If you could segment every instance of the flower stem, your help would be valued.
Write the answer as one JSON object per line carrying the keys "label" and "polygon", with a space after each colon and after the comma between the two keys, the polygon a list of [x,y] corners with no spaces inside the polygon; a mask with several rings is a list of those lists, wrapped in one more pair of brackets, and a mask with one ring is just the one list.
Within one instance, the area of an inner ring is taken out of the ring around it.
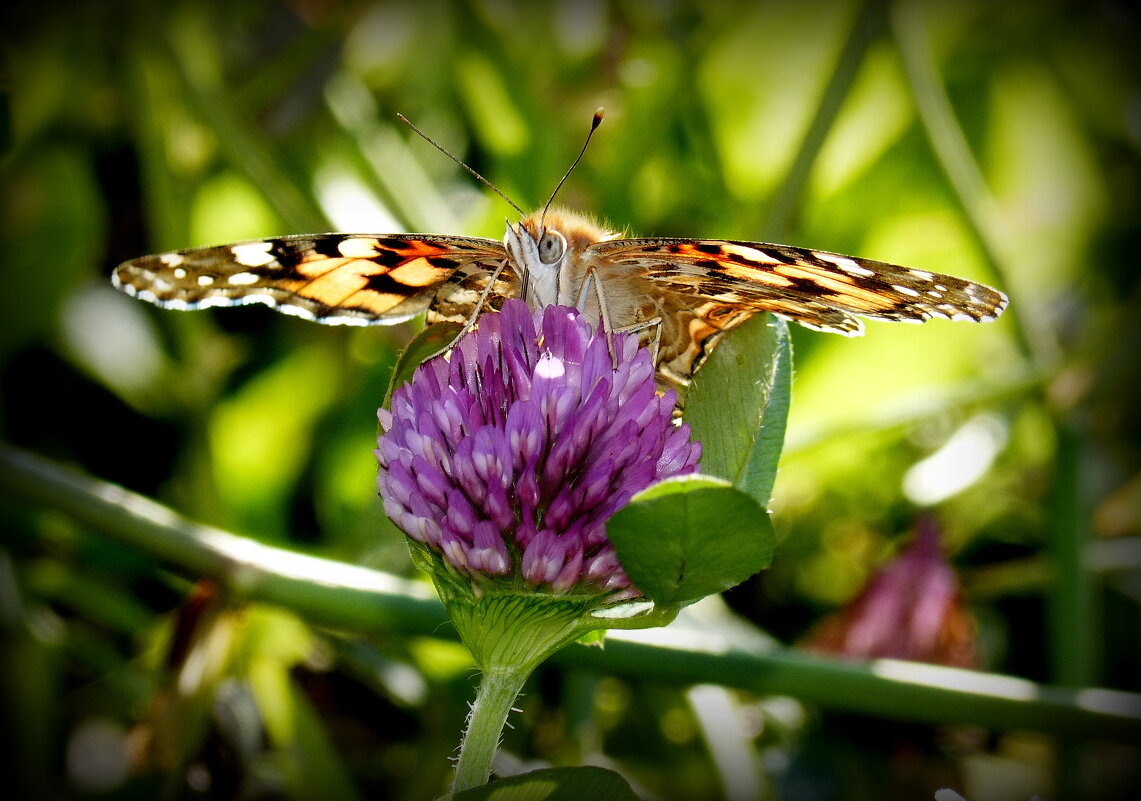
{"label": "flower stem", "polygon": [[654,608],[650,613],[631,618],[599,619],[590,616],[597,599],[552,598],[533,595],[497,594],[476,599],[456,592],[459,586],[447,580],[441,572],[434,577],[454,623],[483,673],[461,742],[452,795],[488,783],[501,735],[514,702],[531,672],[550,655],[574,639],[599,628],[640,628],[667,624],[677,615],[677,607]]}
{"label": "flower stem", "polygon": [[452,792],[456,793],[487,783],[491,774],[492,764],[500,738],[513,704],[530,672],[530,666],[502,666],[483,673],[474,703],[471,709],[461,743]]}
{"label": "flower stem", "polygon": [[[598,605],[599,597],[547,596],[530,592],[472,592],[469,583],[443,569],[432,571],[434,583],[462,640],[471,652],[482,676],[461,743],[452,794],[488,783],[499,740],[514,701],[530,673],[550,655],[587,632],[600,627],[589,620],[589,615]],[[438,560],[440,556],[427,552],[413,550],[417,560]]]}

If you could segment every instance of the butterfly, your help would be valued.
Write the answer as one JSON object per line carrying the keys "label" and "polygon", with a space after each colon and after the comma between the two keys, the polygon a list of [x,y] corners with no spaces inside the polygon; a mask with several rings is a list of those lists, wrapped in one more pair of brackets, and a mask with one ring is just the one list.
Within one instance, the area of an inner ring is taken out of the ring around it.
{"label": "butterfly", "polygon": [[323,234],[290,236],[146,256],[120,264],[112,282],[128,294],[166,308],[189,309],[259,303],[322,323],[361,325],[400,323],[426,311],[428,322],[466,322],[483,309],[497,309],[505,297],[523,297],[534,308],[557,303],[581,308],[593,320],[605,313],[614,329],[633,328],[652,321],[659,325],[658,371],[669,384],[684,386],[722,336],[758,312],[772,312],[813,329],[853,336],[863,333],[861,318],[919,323],[934,317],[984,322],[997,318],[1008,303],[1005,295],[995,289],[951,276],[802,247],[745,241],[669,238],[622,238],[578,214],[553,209],[508,225],[503,243],[487,238],[425,234]]}
{"label": "butterfly", "polygon": [[[861,318],[919,323],[934,317],[984,322],[997,318],[1007,305],[1006,295],[990,287],[951,276],[865,259],[786,245],[734,240],[671,238],[625,238],[576,213],[546,205],[542,210],[525,216],[516,224],[508,223],[503,241],[475,237],[425,234],[306,234],[150,255],[124,262],[112,274],[115,286],[133,296],[166,308],[189,309],[259,303],[322,323],[361,325],[398,323],[425,312],[427,323],[450,322],[470,325],[482,311],[498,309],[505,297],[522,297],[534,308],[555,304],[575,306],[610,330],[652,329],[660,381],[681,391],[723,335],[759,312],[771,312],[813,329],[853,336],[863,333]],[[601,109],[594,116],[591,134],[602,120]]]}

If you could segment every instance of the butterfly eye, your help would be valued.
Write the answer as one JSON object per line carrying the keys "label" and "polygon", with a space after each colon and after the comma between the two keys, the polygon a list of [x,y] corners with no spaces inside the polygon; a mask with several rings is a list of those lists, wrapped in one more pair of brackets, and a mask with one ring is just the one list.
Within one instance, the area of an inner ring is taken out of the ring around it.
{"label": "butterfly eye", "polygon": [[548,231],[542,237],[538,245],[539,257],[544,264],[551,265],[559,261],[562,257],[566,249],[566,239],[557,231]]}

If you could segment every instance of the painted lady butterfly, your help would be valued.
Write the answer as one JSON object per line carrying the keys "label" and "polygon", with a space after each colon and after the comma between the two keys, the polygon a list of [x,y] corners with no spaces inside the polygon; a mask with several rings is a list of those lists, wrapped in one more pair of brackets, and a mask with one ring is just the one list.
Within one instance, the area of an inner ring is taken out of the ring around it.
{"label": "painted lady butterfly", "polygon": [[758,312],[769,311],[814,329],[854,336],[863,332],[859,317],[917,323],[935,317],[983,322],[995,319],[1007,305],[1007,296],[989,287],[947,275],[800,247],[743,241],[663,238],[626,239],[568,211],[543,209],[508,227],[503,242],[482,238],[425,234],[320,234],[291,236],[147,256],[120,264],[112,282],[128,294],[166,308],[187,309],[258,303],[323,323],[366,325],[399,323],[425,311],[429,322],[469,322],[481,310],[498,308],[505,297],[523,297],[535,308],[554,303],[579,306],[594,320],[601,315],[610,330],[657,326],[659,377],[669,384],[683,388],[722,335]]}

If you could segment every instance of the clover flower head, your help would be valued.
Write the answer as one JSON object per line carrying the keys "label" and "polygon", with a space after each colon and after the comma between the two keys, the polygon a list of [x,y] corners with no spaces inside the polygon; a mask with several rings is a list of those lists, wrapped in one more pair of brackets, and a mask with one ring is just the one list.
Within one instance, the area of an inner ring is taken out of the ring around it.
{"label": "clover flower head", "polygon": [[690,441],[688,428],[671,420],[676,397],[671,391],[657,395],[653,359],[632,334],[596,332],[573,307],[550,306],[532,313],[522,300],[507,300],[501,312],[482,315],[478,329],[467,334],[447,357],[438,356],[418,367],[411,381],[394,391],[390,410],[379,410],[378,483],[387,516],[412,539],[442,556],[444,563],[479,586],[522,579],[526,586],[552,593],[608,593],[616,601],[638,596],[606,535],[605,522],[638,492],[659,479],[695,472],[701,445]]}

